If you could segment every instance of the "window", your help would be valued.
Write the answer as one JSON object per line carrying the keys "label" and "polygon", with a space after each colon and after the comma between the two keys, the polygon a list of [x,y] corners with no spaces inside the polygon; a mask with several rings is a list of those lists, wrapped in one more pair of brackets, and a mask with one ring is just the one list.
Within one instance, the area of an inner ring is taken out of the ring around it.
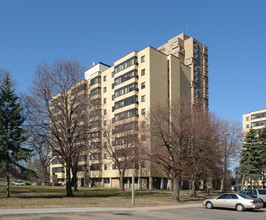
{"label": "window", "polygon": [[104,121],[104,126],[106,126],[106,122],[107,123],[105,119]]}
{"label": "window", "polygon": [[107,154],[105,152],[104,157],[104,159],[107,159]]}
{"label": "window", "polygon": [[141,76],[144,76],[145,74],[145,69],[142,69],[141,72]]}
{"label": "window", "polygon": [[141,114],[144,115],[145,115],[145,109],[144,107],[141,111]]}
{"label": "window", "polygon": [[246,128],[249,128],[249,125],[246,125]]}
{"label": "window", "polygon": [[104,98],[104,104],[106,104],[106,100],[108,99]]}
{"label": "window", "polygon": [[186,64],[191,62],[192,60],[192,58],[188,58],[190,59],[186,59]]}
{"label": "window", "polygon": [[107,164],[104,164],[104,170],[107,170]]}
{"label": "window", "polygon": [[118,169],[117,165],[116,164],[112,164],[112,169],[115,170],[113,169]]}
{"label": "window", "polygon": [[141,102],[145,102],[145,95],[144,95],[142,96],[141,97]]}
{"label": "window", "polygon": [[98,160],[99,158],[99,154],[98,153],[94,153],[90,155],[90,160]]}
{"label": "window", "polygon": [[137,77],[137,75],[135,71],[136,70],[131,70],[133,71],[130,71],[116,78],[115,77],[114,84],[113,83],[112,88],[114,88],[114,86],[118,85],[134,77]]}
{"label": "window", "polygon": [[145,82],[142,82],[141,85],[141,89],[144,89],[145,87]]}
{"label": "window", "polygon": [[106,76],[104,76],[103,80],[105,83],[106,80]]}
{"label": "window", "polygon": [[141,63],[145,62],[145,56],[142,56],[141,59]]}
{"label": "window", "polygon": [[106,87],[104,87],[103,90],[104,94],[107,90]]}
{"label": "window", "polygon": [[105,108],[104,110],[104,115],[108,114],[107,113],[107,110]]}

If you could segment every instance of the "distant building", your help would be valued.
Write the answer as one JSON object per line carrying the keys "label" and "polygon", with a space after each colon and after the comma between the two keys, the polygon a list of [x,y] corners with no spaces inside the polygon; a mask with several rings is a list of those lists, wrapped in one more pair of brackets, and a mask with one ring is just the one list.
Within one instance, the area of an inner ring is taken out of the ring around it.
{"label": "distant building", "polygon": [[242,119],[243,125],[243,134],[246,135],[251,128],[255,130],[256,133],[260,133],[262,129],[266,126],[266,109],[262,109],[262,110],[253,111],[249,113],[243,114],[243,121]]}

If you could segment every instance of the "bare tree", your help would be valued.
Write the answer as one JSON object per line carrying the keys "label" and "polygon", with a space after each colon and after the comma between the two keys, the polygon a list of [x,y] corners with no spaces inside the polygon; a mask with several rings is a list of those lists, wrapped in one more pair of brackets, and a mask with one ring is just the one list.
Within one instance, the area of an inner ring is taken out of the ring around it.
{"label": "bare tree", "polygon": [[32,95],[28,99],[30,105],[31,125],[35,127],[35,131],[43,131],[36,134],[43,138],[49,145],[53,157],[57,159],[65,168],[66,172],[66,192],[67,196],[73,196],[71,185],[71,170],[75,164],[74,159],[84,148],[88,142],[87,108],[86,103],[87,81],[81,81],[83,78],[83,69],[77,61],[68,61],[60,60],[51,65],[44,63],[37,66],[35,78],[33,82]]}
{"label": "bare tree", "polygon": [[152,110],[149,116],[150,124],[150,132],[151,142],[150,155],[152,161],[160,165],[173,180],[173,192],[172,199],[179,202],[179,195],[181,176],[186,175],[192,182],[192,195],[196,196],[196,180],[199,174],[202,174],[203,166],[207,169],[216,162],[215,158],[217,158],[218,152],[217,137],[218,121],[211,117],[209,113],[203,110],[200,105],[191,105],[190,99],[182,98],[171,103],[171,106],[164,107],[158,106]]}
{"label": "bare tree", "polygon": [[242,144],[242,138],[241,125],[238,121],[232,120],[225,120],[222,122],[222,126],[220,132],[220,155],[222,159],[223,174],[221,184],[221,191],[226,192],[227,188],[227,183],[226,185],[228,178],[230,181],[230,177],[228,174],[228,168],[231,161],[232,160],[236,159],[236,157],[240,152],[240,151]]}
{"label": "bare tree", "polygon": [[209,173],[212,169],[216,168],[220,161],[218,136],[220,127],[220,120],[214,115],[202,109],[201,106],[194,105],[191,110],[191,118],[189,140],[188,157],[185,161],[185,165],[187,168],[188,175],[192,185],[191,196],[196,196],[196,180],[200,178],[198,176],[207,178]]}
{"label": "bare tree", "polygon": [[136,121],[128,121],[125,123],[112,123],[112,121],[109,121],[106,126],[103,127],[103,132],[104,148],[108,155],[111,159],[113,163],[113,169],[118,169],[119,175],[120,189],[124,191],[124,185],[123,181],[125,174],[126,170],[131,169],[136,169],[138,166],[138,137],[137,133],[138,129]]}

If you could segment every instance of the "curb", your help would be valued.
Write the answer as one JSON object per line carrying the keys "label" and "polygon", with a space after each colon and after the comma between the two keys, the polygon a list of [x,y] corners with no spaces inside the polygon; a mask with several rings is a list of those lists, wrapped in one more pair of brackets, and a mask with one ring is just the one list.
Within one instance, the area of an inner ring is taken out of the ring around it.
{"label": "curb", "polygon": [[51,208],[29,209],[11,209],[1,210],[0,208],[0,216],[21,215],[29,215],[48,214],[55,214],[70,213],[74,213],[95,212],[93,213],[102,212],[108,212],[121,213],[126,212],[141,211],[168,210],[173,209],[198,208],[203,206],[200,204],[183,204],[181,205],[160,206],[142,207],[125,208],[113,207],[94,207],[72,208]]}

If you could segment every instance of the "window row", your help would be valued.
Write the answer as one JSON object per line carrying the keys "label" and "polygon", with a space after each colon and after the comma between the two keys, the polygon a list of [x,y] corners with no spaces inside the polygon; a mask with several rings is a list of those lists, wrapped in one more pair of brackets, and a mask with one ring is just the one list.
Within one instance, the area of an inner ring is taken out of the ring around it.
{"label": "window row", "polygon": [[136,62],[136,57],[133,57],[129,59],[120,64],[115,66],[114,68],[114,72],[115,74],[135,64]]}
{"label": "window row", "polygon": [[119,125],[114,127],[116,128],[114,128],[112,133],[114,134],[123,133],[121,132],[126,132],[128,131],[137,129],[137,122],[130,122],[126,123]]}
{"label": "window row", "polygon": [[98,76],[94,77],[94,78],[90,80],[90,86],[91,86],[97,83],[100,83],[101,77],[99,76]]}
{"label": "window row", "polygon": [[133,96],[129,97],[120,101],[116,102],[115,101],[115,106],[113,107],[113,111],[120,108],[136,103],[137,103],[137,96]]}
{"label": "window row", "polygon": [[137,89],[137,85],[136,83],[132,83],[128,85],[117,90],[115,90],[114,97],[115,98],[116,98],[123,95],[128,93]]}
{"label": "window row", "polygon": [[133,108],[135,109],[131,109],[117,114],[115,114],[113,121],[118,121],[133,117],[138,115],[137,109]]}
{"label": "window row", "polygon": [[136,70],[132,70],[132,71],[126,73],[116,78],[115,77],[114,84],[112,86],[114,89],[114,86],[118,85],[134,77],[137,77]]}
{"label": "window row", "polygon": [[257,114],[251,116],[251,119],[256,119],[266,117],[266,112]]}
{"label": "window row", "polygon": [[90,92],[90,96],[95,96],[93,95],[101,94],[101,87],[99,87],[92,89]]}
{"label": "window row", "polygon": [[266,121],[261,121],[259,122],[255,122],[251,124],[252,128],[254,127],[266,125]]}

